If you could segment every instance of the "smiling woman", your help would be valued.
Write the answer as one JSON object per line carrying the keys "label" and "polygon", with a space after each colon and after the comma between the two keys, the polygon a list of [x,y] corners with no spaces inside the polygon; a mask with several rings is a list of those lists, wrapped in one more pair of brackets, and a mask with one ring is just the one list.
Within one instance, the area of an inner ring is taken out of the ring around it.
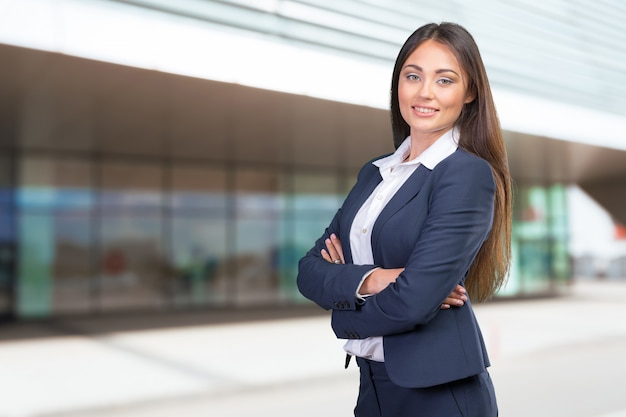
{"label": "smiling woman", "polygon": [[439,416],[496,417],[498,413],[494,390],[488,371],[489,358],[468,296],[478,301],[489,298],[502,285],[509,267],[511,238],[511,194],[507,157],[484,66],[473,38],[462,26],[449,23],[424,25],[410,36],[397,57],[392,78],[391,110],[395,152],[366,163],[360,171],[356,184],[323,234],[299,263],[298,285],[301,293],[326,309],[332,309],[332,327],[337,337],[345,339],[346,367],[355,355],[361,374],[355,417],[368,417],[420,415],[426,417]]}
{"label": "smiling woman", "polygon": [[410,134],[413,142],[408,160],[414,159],[439,138],[442,132],[451,128],[459,117],[464,105],[474,100],[475,93],[468,91],[467,79],[450,48],[436,41],[428,40],[419,46],[407,59],[399,78],[398,95],[402,117],[410,127]]}

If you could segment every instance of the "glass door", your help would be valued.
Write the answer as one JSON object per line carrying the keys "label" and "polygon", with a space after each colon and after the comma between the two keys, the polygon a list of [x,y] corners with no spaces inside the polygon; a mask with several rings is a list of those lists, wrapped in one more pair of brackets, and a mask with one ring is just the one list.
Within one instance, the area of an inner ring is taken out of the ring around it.
{"label": "glass door", "polygon": [[15,222],[14,199],[13,162],[6,154],[0,157],[0,320],[11,318],[14,310],[13,290],[14,286],[15,272]]}

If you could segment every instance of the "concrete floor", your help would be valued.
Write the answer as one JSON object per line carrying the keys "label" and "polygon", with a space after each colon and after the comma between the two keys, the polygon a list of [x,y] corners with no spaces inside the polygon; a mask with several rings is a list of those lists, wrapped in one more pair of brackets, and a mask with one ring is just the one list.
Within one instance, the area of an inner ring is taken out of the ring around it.
{"label": "concrete floor", "polygon": [[[256,415],[279,417],[306,416],[350,416],[356,396],[358,382],[357,367],[343,368],[342,342],[335,339],[330,331],[327,313],[299,314],[290,317],[257,316],[230,322],[191,320],[176,322],[164,317],[154,318],[170,325],[137,326],[129,319],[113,326],[111,321],[69,319],[49,325],[37,324],[38,330],[12,327],[0,341],[0,417],[134,417],[209,416],[234,417]],[[626,398],[623,380],[626,371],[626,282],[581,282],[572,286],[567,293],[556,298],[494,302],[477,306],[476,310],[492,359],[490,371],[496,387],[501,417],[626,417]]]}

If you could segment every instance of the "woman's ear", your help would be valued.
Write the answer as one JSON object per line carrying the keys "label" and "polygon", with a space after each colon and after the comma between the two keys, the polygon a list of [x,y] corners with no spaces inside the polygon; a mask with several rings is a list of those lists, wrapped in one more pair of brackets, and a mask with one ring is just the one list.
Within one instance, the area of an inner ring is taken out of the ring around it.
{"label": "woman's ear", "polygon": [[476,97],[475,89],[470,89],[472,90],[468,90],[464,103],[465,104],[471,103]]}

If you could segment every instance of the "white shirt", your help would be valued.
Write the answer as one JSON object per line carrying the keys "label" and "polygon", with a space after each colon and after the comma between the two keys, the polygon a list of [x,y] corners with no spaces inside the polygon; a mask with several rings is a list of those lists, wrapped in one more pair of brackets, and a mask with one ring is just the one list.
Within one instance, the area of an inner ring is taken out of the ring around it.
{"label": "white shirt", "polygon": [[[350,246],[352,251],[353,263],[357,265],[374,264],[371,242],[371,233],[374,224],[383,209],[420,164],[431,170],[440,162],[456,151],[458,147],[458,130],[454,127],[439,138],[416,158],[406,162],[402,162],[410,154],[411,142],[410,137],[406,138],[393,154],[372,163],[379,167],[382,180],[358,211],[352,224],[350,234]],[[377,361],[384,362],[384,354],[382,337],[372,337],[365,339],[348,340],[344,346],[345,351],[353,355]],[[372,270],[363,277],[362,283]],[[360,298],[357,288],[356,296]]]}

